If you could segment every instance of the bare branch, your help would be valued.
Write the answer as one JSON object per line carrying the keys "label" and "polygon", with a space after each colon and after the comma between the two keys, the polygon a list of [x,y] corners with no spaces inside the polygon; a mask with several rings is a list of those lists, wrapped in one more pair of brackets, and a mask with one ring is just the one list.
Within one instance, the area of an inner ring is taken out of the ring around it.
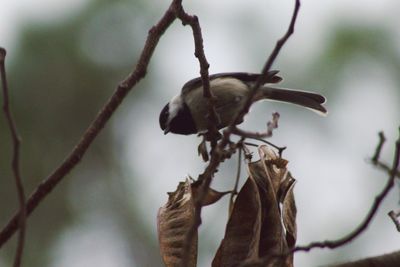
{"label": "bare branch", "polygon": [[240,176],[241,171],[242,157],[242,149],[239,149],[238,160],[237,172],[236,175],[234,187],[231,193],[229,203],[229,213],[230,215],[233,209],[234,199],[234,198],[238,193],[238,188]]}
{"label": "bare branch", "polygon": [[[372,160],[371,159],[372,164],[378,168],[385,171],[390,175],[391,171],[392,173],[392,168],[387,165],[387,164],[380,161],[375,162]],[[399,178],[400,178],[400,171],[396,171],[395,174],[396,177]]]}
{"label": "bare branch", "polygon": [[[178,1],[174,1],[156,25],[152,27],[149,31],[147,39],[139,59],[132,73],[124,80],[119,84],[111,98],[107,101],[94,120],[84,133],[80,140],[59,167],[45,179],[41,183],[30,196],[26,205],[26,213],[28,217],[31,213],[40,203],[54,188],[80,161],[89,147],[100,132],[131,89],[145,76],[148,64],[159,41],[162,35],[175,19],[173,5]],[[0,248],[15,232],[18,228],[19,224],[20,212],[17,212],[0,233]]]}
{"label": "bare branch", "polygon": [[[400,135],[396,142],[394,158],[391,173],[390,171],[390,176],[385,186],[381,192],[376,196],[372,206],[369,211],[367,215],[361,223],[357,228],[347,235],[341,238],[336,240],[319,242],[314,242],[306,246],[299,246],[294,248],[291,252],[304,251],[309,251],[314,248],[328,248],[333,249],[341,246],[352,241],[366,229],[370,223],[377,212],[380,205],[393,186],[396,175],[395,175],[398,169],[399,164],[400,152]],[[381,134],[380,136],[380,144],[382,141]]]}
{"label": "bare branch", "polygon": [[19,267],[21,264],[24,245],[25,240],[26,224],[26,217],[25,196],[24,189],[20,172],[19,159],[20,143],[20,139],[17,130],[15,122],[13,118],[10,106],[8,90],[8,85],[6,77],[5,62],[6,50],[0,47],[0,68],[2,84],[3,92],[3,109],[7,122],[10,132],[11,137],[13,142],[13,153],[11,166],[13,171],[16,185],[19,203],[19,215],[17,218],[17,223],[19,227],[19,232],[17,248],[14,261],[14,267]]}
{"label": "bare branch", "polygon": [[400,215],[400,211],[396,212],[392,210],[388,214],[389,216],[392,220],[395,225],[398,232],[400,232],[400,221],[399,219]]}
{"label": "bare branch", "polygon": [[273,132],[274,129],[278,128],[278,123],[280,115],[276,112],[275,111],[272,115],[272,120],[267,123],[267,130],[264,132],[259,133],[257,132],[252,132],[246,131],[239,129],[236,125],[232,127],[232,134],[234,134],[242,137],[243,138],[249,138],[259,140],[259,139],[268,138],[272,136]]}
{"label": "bare branch", "polygon": [[[379,160],[382,148],[383,148],[383,145],[386,140],[386,138],[383,132],[382,131],[378,133],[379,139],[379,141],[376,148],[375,152],[372,158],[371,159],[372,164],[377,167],[385,171],[390,175],[390,173],[392,170],[393,169],[386,164],[380,161]],[[396,171],[395,174],[399,179],[400,177],[400,171]]]}
{"label": "bare branch", "polygon": [[300,7],[300,0],[295,0],[295,5],[291,20],[287,31],[282,38],[278,40],[273,50],[265,64],[263,68],[260,76],[257,80],[253,87],[251,92],[248,97],[246,103],[242,109],[238,114],[226,131],[232,131],[232,128],[240,122],[244,115],[248,113],[250,107],[253,101],[254,96],[262,84],[276,59],[279,54],[281,49],[286,42],[289,38],[294,32],[294,28]]}
{"label": "bare branch", "polygon": [[371,160],[375,164],[377,164],[378,161],[380,156],[381,151],[383,147],[383,145],[386,140],[386,139],[383,132],[382,131],[378,133],[379,139],[379,141],[376,148],[374,155]]}
{"label": "bare branch", "polygon": [[340,264],[330,265],[330,267],[371,267],[376,266],[383,267],[398,266],[400,261],[400,251],[396,251],[391,253],[378,256],[370,257],[350,262],[348,262]]}

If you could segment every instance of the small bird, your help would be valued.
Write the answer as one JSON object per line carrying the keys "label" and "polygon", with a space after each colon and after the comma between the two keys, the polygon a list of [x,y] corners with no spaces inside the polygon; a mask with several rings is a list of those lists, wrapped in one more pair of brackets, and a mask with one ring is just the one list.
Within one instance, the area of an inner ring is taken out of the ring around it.
{"label": "small bird", "polygon": [[[165,105],[160,114],[159,119],[160,126],[164,134],[171,133],[187,135],[206,132],[208,123],[207,117],[208,111],[207,99],[203,97],[203,89],[201,77],[198,77],[187,82],[183,87],[180,94],[172,98],[170,102]],[[216,97],[215,109],[219,117],[217,128],[221,129],[229,125],[233,119],[244,106],[248,95],[260,74],[240,72],[231,72],[214,74],[209,76],[211,93]],[[274,84],[279,82],[283,79],[277,75],[278,71],[269,71],[264,80],[263,84],[255,94],[253,101],[266,100],[285,102],[302,106],[324,115],[328,112],[323,105],[326,101],[325,97],[317,93],[281,88],[272,87],[266,84]]]}

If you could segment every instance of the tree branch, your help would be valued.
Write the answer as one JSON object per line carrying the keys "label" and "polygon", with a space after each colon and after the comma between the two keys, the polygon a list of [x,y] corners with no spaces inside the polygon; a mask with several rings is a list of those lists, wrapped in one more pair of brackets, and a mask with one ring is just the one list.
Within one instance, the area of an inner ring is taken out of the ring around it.
{"label": "tree branch", "polygon": [[[28,217],[31,213],[40,203],[56,186],[81,160],[87,150],[94,140],[98,135],[130,90],[145,76],[149,62],[158,43],[160,38],[166,30],[176,18],[174,12],[173,5],[179,1],[174,0],[171,4],[158,23],[149,30],[148,36],[140,57],[132,73],[118,85],[114,93],[106,103],[84,133],[80,140],[59,167],[45,179],[42,181],[29,198],[26,204],[26,214]],[[0,233],[0,247],[17,231],[19,224],[20,212],[17,212],[10,220]]]}
{"label": "tree branch", "polygon": [[242,137],[243,138],[259,139],[268,138],[272,136],[273,134],[273,130],[277,128],[280,115],[276,112],[275,111],[272,115],[272,120],[267,123],[267,128],[265,132],[260,132],[262,133],[256,132],[245,131],[243,130],[238,128],[236,125],[232,127],[232,134],[234,134]]}
{"label": "tree branch", "polygon": [[378,256],[372,257],[367,258],[350,262],[339,264],[329,266],[331,267],[370,267],[377,266],[382,267],[399,266],[400,262],[400,250],[395,252]]}
{"label": "tree branch", "polygon": [[11,166],[13,171],[16,185],[19,203],[19,215],[17,218],[17,223],[19,227],[19,233],[17,247],[15,256],[14,261],[14,267],[19,267],[21,264],[24,245],[25,240],[26,224],[26,216],[25,197],[24,188],[20,172],[19,159],[20,143],[20,139],[17,130],[15,122],[13,118],[10,106],[8,86],[7,79],[6,80],[5,62],[6,50],[0,47],[0,68],[2,84],[3,92],[3,109],[7,122],[10,132],[11,137],[13,142],[13,153]]}
{"label": "tree branch", "polygon": [[[371,159],[372,164],[378,168],[379,168],[386,171],[390,176],[390,173],[392,170],[393,169],[386,164],[380,161],[379,160],[381,152],[381,151],[386,140],[386,138],[383,132],[382,131],[378,133],[379,139],[379,141],[375,150],[375,152],[372,158]],[[399,179],[400,177],[400,171],[396,171],[395,174]]]}
{"label": "tree branch", "polygon": [[[396,141],[394,158],[392,167],[389,178],[385,186],[381,192],[376,196],[372,206],[369,211],[367,215],[361,223],[357,228],[347,235],[339,239],[330,241],[329,240],[321,242],[314,242],[306,246],[298,246],[294,248],[291,252],[304,251],[309,251],[314,248],[328,248],[333,249],[341,246],[352,241],[366,229],[370,223],[377,212],[380,205],[393,186],[399,164],[400,152],[400,135],[397,141]],[[376,150],[381,150],[383,145],[379,145],[382,143],[382,138],[380,134],[380,141],[377,147],[381,147]],[[379,156],[375,159],[378,160]]]}
{"label": "tree branch", "polygon": [[386,136],[385,138],[384,131],[383,133],[382,131],[378,133],[379,139],[379,141],[375,150],[375,152],[371,160],[375,164],[377,164],[381,153],[381,151],[383,147],[384,142],[386,141]]}
{"label": "tree branch", "polygon": [[396,212],[392,210],[392,211],[389,212],[388,215],[392,220],[395,225],[397,231],[400,232],[400,220],[399,222],[400,212],[398,212],[400,211]]}
{"label": "tree branch", "polygon": [[300,0],[295,0],[295,4],[291,20],[287,31],[282,38],[278,40],[274,48],[265,64],[263,68],[260,76],[257,80],[253,87],[251,92],[248,97],[246,103],[240,112],[239,112],[230,125],[225,131],[231,132],[234,126],[240,123],[241,119],[249,112],[250,107],[253,102],[253,99],[256,93],[263,83],[266,78],[268,73],[280,52],[280,51],[283,46],[294,32],[294,28],[297,18],[300,7]]}

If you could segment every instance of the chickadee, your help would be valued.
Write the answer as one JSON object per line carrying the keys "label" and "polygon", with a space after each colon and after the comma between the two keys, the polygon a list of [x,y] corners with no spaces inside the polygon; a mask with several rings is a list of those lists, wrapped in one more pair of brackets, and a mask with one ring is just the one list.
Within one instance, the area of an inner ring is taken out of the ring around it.
{"label": "chickadee", "polygon": [[[207,99],[203,97],[202,79],[198,77],[187,82],[183,87],[180,94],[174,97],[162,110],[159,117],[160,126],[164,133],[173,132],[171,133],[186,135],[204,132],[206,131],[208,122],[207,118],[208,110]],[[256,74],[240,72],[220,73],[209,76],[211,93],[216,97],[215,109],[219,117],[217,128],[220,129],[229,125],[233,119],[245,104],[248,95],[252,87],[261,74]],[[264,80],[263,86],[259,88],[253,99],[254,101],[265,100],[263,99],[292,103],[305,107],[323,114],[327,114],[327,110],[322,105],[326,100],[324,96],[316,93],[271,87],[266,85],[280,82],[283,79],[277,75],[278,71],[270,71]]]}

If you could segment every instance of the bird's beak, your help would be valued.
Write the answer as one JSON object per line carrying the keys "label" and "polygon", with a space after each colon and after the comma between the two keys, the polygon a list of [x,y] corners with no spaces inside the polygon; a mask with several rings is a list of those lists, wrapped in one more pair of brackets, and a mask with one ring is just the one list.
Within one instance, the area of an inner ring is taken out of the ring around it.
{"label": "bird's beak", "polygon": [[166,127],[164,130],[164,135],[165,135],[170,132],[170,127]]}

